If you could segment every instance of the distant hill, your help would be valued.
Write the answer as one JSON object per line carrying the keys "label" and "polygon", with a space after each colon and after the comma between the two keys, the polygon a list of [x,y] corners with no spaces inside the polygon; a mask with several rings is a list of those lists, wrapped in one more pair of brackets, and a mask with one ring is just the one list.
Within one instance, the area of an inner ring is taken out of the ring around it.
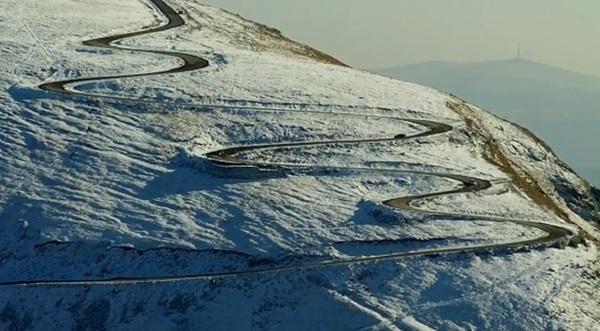
{"label": "distant hill", "polygon": [[598,134],[597,127],[600,123],[600,78],[586,75],[522,59],[470,63],[427,62],[404,66],[372,70],[383,75],[429,86],[455,94],[488,109],[502,117],[524,125],[546,140],[560,156],[594,184],[600,187],[600,156],[598,152]]}

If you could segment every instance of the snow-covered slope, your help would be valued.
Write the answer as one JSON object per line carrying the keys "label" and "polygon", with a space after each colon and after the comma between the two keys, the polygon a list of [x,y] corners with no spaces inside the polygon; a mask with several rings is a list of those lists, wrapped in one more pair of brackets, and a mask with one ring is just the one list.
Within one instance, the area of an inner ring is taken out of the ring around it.
{"label": "snow-covered slope", "polygon": [[390,77],[426,85],[456,94],[488,109],[501,116],[525,125],[550,144],[559,155],[592,183],[600,186],[600,156],[589,151],[597,149],[596,126],[600,121],[600,97],[600,78],[590,76],[523,59],[510,59],[508,60],[460,63],[446,62],[426,62],[403,66],[373,70],[375,72]]}
{"label": "snow-covered slope", "polygon": [[[4,329],[24,330],[73,329],[257,329],[593,329],[599,316],[596,288],[595,204],[588,186],[538,141],[516,127],[454,97],[420,86],[393,80],[342,66],[329,56],[286,39],[274,30],[191,0],[172,0],[168,2],[184,19],[185,26],[117,41],[113,45],[131,49],[157,49],[205,58],[211,64],[200,70],[71,85],[71,94],[42,91],[39,84],[74,78],[164,71],[182,64],[173,55],[82,46],[82,40],[144,29],[169,23],[154,1],[24,1],[0,3],[2,89],[0,132],[0,235],[0,322]],[[314,145],[261,148],[239,151],[230,163],[209,153],[233,146],[314,140]],[[396,197],[413,197],[412,203]]]}

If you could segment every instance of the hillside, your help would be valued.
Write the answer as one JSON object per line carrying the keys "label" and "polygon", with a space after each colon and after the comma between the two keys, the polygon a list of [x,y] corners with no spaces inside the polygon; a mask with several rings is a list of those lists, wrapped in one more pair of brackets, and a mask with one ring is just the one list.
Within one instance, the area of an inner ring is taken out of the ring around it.
{"label": "hillside", "polygon": [[600,316],[597,282],[598,207],[591,187],[532,134],[450,94],[346,67],[330,56],[286,38],[276,30],[192,0],[116,1],[25,1],[0,3],[1,86],[0,157],[0,235],[0,330],[282,330],[331,329],[452,330],[495,329],[499,330],[594,329]]}
{"label": "hillside", "polygon": [[573,166],[596,186],[600,186],[600,158],[591,151],[596,149],[595,125],[600,122],[600,97],[600,78],[585,75],[543,64],[521,59],[470,63],[430,62],[373,70],[387,76],[430,86],[459,95],[503,117],[527,126],[549,143],[561,157]]}

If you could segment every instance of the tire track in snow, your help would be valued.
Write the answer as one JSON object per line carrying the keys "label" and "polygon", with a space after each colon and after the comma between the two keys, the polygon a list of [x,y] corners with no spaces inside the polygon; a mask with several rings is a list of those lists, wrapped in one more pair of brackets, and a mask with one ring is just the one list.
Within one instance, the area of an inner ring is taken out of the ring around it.
{"label": "tire track in snow", "polygon": [[[370,172],[378,171],[438,177],[461,183],[461,187],[455,189],[392,199],[382,202],[387,206],[402,210],[422,213],[435,217],[446,217],[464,220],[498,222],[508,222],[541,230],[545,235],[531,239],[479,245],[430,249],[369,256],[335,259],[289,266],[279,266],[239,271],[183,275],[154,276],[150,277],[139,276],[89,279],[36,279],[1,282],[0,286],[23,285],[30,286],[39,285],[101,285],[172,282],[271,274],[271,273],[303,270],[362,263],[388,261],[402,258],[422,256],[438,256],[444,254],[472,253],[500,249],[512,249],[553,244],[577,236],[570,228],[544,222],[479,215],[467,215],[418,209],[412,206],[412,202],[444,195],[471,193],[485,190],[493,186],[490,181],[464,175],[390,169],[324,167],[317,165],[303,165],[267,163],[240,160],[235,156],[242,152],[267,149],[292,148],[333,144],[352,144],[381,143],[429,136],[446,133],[454,129],[451,125],[420,119],[379,116],[378,117],[404,121],[427,128],[427,130],[410,136],[399,135],[391,138],[295,142],[251,145],[233,147],[207,153],[206,157],[213,163],[225,168],[235,168],[241,166],[253,166],[261,168],[295,167],[300,168],[341,169]],[[150,0],[168,19],[167,23],[151,29],[121,34],[84,41],[85,46],[142,52],[170,56],[181,60],[183,64],[174,68],[161,71],[64,80],[41,84],[40,88],[49,92],[117,99],[123,98],[79,92],[67,86],[88,82],[183,72],[198,70],[209,66],[209,62],[204,58],[184,53],[142,49],[111,45],[116,41],[126,38],[168,30],[184,25],[185,21],[177,12],[162,0]],[[285,109],[209,105],[218,108],[244,108],[269,111],[285,111]],[[376,116],[378,115],[346,113],[355,116]],[[313,111],[293,110],[297,112],[315,113]]]}

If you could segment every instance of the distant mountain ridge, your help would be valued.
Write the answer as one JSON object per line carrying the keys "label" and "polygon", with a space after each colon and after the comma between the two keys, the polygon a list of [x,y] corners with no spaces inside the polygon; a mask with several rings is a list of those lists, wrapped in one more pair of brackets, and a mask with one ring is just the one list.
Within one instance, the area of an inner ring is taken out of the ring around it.
{"label": "distant mountain ridge", "polygon": [[600,78],[579,73],[523,59],[510,59],[506,60],[468,63],[438,62],[426,62],[403,66],[372,70],[379,74],[425,85],[450,92],[491,110],[501,116],[529,127],[537,134],[550,143],[556,152],[597,186],[600,186],[600,158],[592,153],[597,147],[596,127],[600,120]]}

